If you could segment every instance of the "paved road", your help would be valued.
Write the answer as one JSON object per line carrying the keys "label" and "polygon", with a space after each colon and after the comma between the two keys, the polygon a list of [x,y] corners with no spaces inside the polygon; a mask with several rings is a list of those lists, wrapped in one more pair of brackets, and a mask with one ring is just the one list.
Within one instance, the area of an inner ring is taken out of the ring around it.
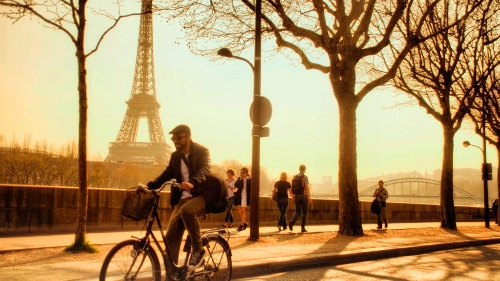
{"label": "paved road", "polygon": [[234,279],[234,281],[264,281],[268,280],[277,281],[284,281],[297,280],[304,281],[349,280],[362,281],[385,280],[424,280],[443,281],[458,280],[462,281],[473,280],[483,280],[487,281],[500,279],[500,244],[466,248],[413,256],[406,256],[395,258],[348,264],[331,267],[325,267],[293,271],[289,272],[242,279]]}

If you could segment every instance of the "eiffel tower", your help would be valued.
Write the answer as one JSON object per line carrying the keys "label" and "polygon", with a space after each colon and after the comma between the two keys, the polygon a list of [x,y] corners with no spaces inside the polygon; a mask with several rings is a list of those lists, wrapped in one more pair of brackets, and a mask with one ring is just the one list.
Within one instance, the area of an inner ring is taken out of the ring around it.
{"label": "eiffel tower", "polygon": [[[130,99],[126,102],[128,106],[123,122],[115,142],[110,142],[109,153],[104,162],[147,164],[162,163],[166,163],[171,153],[171,148],[166,142],[160,119],[159,112],[160,105],[157,101],[156,96],[153,55],[153,26],[151,9],[153,0],[142,0],[142,13],[140,19],[139,41],[138,45],[134,78]],[[136,142],[140,118],[147,118],[149,137],[150,142]]]}

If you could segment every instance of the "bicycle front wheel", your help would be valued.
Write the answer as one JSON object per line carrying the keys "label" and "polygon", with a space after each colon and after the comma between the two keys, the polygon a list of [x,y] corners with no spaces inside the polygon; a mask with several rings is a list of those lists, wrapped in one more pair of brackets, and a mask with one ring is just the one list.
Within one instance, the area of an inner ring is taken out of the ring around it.
{"label": "bicycle front wheel", "polygon": [[144,243],[138,240],[130,239],[122,242],[113,247],[104,260],[100,273],[100,281],[121,280],[148,280],[161,281],[161,267],[156,252],[148,244],[148,247],[144,247]]}
{"label": "bicycle front wheel", "polygon": [[206,251],[205,258],[206,262],[203,270],[200,275],[194,277],[195,280],[203,279],[204,280],[227,281],[231,280],[232,270],[232,266],[231,251],[229,246],[226,240],[219,236],[209,236],[205,242],[205,247]]}

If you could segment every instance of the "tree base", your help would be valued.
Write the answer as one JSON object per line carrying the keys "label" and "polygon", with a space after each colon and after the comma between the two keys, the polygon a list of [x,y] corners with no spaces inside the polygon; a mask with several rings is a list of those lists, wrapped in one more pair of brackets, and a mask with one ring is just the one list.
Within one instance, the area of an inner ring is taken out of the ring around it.
{"label": "tree base", "polygon": [[98,249],[91,244],[87,241],[83,240],[77,240],[76,242],[71,245],[65,248],[64,251],[69,252],[82,252],[97,253],[99,252]]}
{"label": "tree base", "polygon": [[444,220],[441,223],[441,228],[446,228],[450,230],[457,230],[456,222],[453,222],[451,223]]}
{"label": "tree base", "polygon": [[360,218],[351,218],[350,220],[348,219],[343,219],[345,220],[339,222],[339,234],[347,236],[362,236],[364,235],[362,226]]}

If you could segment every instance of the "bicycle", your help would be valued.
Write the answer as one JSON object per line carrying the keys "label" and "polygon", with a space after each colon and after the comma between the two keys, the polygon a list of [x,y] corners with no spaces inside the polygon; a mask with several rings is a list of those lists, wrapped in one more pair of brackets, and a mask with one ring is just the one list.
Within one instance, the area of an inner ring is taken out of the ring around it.
{"label": "bicycle", "polygon": [[[179,184],[172,180],[164,184],[159,188],[155,190],[150,190],[146,187],[139,184],[141,191],[152,194],[152,205],[146,220],[146,234],[142,237],[134,236],[130,239],[120,242],[112,248],[106,257],[101,268],[100,275],[100,281],[119,280],[151,280],[160,281],[162,276],[162,271],[157,253],[153,247],[153,244],[160,251],[164,261],[164,266],[166,274],[166,280],[172,280],[176,281],[181,280],[231,280],[232,271],[231,250],[228,243],[229,237],[229,231],[222,229],[213,229],[202,232],[202,241],[205,251],[204,262],[202,266],[191,272],[187,271],[191,250],[190,238],[189,234],[182,250],[187,253],[182,265],[175,264],[171,258],[171,254],[167,247],[165,236],[158,212],[158,205],[160,196],[160,192],[168,184],[180,189]],[[152,231],[155,220],[160,230],[165,248],[161,246],[159,241]],[[227,239],[221,235],[227,234]]]}

